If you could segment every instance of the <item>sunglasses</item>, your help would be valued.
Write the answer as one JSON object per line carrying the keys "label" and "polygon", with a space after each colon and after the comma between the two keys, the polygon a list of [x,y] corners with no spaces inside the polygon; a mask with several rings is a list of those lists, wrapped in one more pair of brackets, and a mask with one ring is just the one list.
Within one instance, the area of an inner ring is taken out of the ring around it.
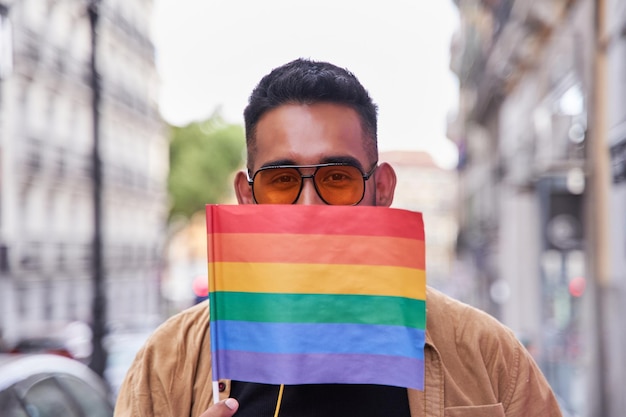
{"label": "sunglasses", "polygon": [[[372,175],[377,167],[377,162],[368,173],[363,173],[359,167],[348,163],[326,163],[311,165],[286,165],[261,167],[250,179],[250,172],[248,172],[248,181],[252,189],[254,201],[259,204],[294,204],[298,199],[302,191],[305,179],[312,179],[316,192],[325,203],[331,205],[356,205],[363,199],[365,191],[365,183]],[[310,174],[303,174],[300,169],[315,170]]]}

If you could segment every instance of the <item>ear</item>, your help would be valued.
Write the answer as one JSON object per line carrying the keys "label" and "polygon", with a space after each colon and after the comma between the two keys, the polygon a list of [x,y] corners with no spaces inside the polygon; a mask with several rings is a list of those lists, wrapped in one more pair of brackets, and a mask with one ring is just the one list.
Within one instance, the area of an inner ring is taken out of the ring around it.
{"label": "ear", "polygon": [[382,162],[376,170],[374,176],[376,187],[376,206],[383,206],[388,207],[392,204],[393,200],[396,183],[396,175],[394,170],[390,164]]}
{"label": "ear", "polygon": [[240,171],[235,175],[234,186],[237,199],[239,204],[254,204],[254,200],[252,194],[252,188],[248,181],[247,175],[245,171]]}

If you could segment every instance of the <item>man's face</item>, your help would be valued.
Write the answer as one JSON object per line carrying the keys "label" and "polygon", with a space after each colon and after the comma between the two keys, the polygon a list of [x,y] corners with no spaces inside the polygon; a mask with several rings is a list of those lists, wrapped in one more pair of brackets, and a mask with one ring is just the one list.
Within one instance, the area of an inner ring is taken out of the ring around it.
{"label": "man's face", "polygon": [[[252,175],[262,167],[277,165],[308,165],[337,162],[354,164],[363,172],[369,172],[377,161],[368,158],[365,146],[367,138],[364,133],[357,112],[350,107],[331,103],[316,103],[311,105],[293,104],[282,105],[264,114],[259,120],[256,130],[256,152],[254,156],[254,166],[250,167]],[[379,179],[388,177],[391,167],[383,163],[366,183],[364,197],[359,205],[391,205],[388,194],[390,190],[392,199],[395,183],[395,174],[391,184],[380,185]],[[306,179],[296,204],[325,204],[316,191],[312,180]],[[254,203],[251,190],[244,173],[239,173],[235,182],[239,203],[246,204]],[[304,174],[312,174],[314,169],[307,168],[302,170]],[[380,192],[384,192],[385,196],[376,196]]]}

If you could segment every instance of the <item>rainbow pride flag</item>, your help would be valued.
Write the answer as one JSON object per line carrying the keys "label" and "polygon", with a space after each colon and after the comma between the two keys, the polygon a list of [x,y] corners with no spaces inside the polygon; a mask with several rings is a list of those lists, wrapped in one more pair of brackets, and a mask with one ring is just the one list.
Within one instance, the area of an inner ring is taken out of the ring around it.
{"label": "rainbow pride flag", "polygon": [[272,384],[300,384],[335,383],[391,385],[423,390],[426,300],[424,229],[421,214],[404,210],[378,207],[305,206],[295,205],[207,205],[206,209],[207,221],[211,344],[214,380],[227,379]]}

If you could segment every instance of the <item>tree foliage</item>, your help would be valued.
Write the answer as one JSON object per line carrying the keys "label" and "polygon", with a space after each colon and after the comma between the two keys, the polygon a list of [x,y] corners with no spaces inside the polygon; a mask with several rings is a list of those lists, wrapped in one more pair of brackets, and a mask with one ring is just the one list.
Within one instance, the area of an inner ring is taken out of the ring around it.
{"label": "tree foliage", "polygon": [[168,189],[171,200],[170,218],[181,215],[189,219],[193,213],[204,209],[205,204],[224,203],[232,194],[232,185],[233,173],[242,167],[244,158],[245,142],[244,130],[241,125],[228,124],[217,114],[207,120],[190,124],[183,127],[171,126],[170,157],[170,171],[168,181]]}

